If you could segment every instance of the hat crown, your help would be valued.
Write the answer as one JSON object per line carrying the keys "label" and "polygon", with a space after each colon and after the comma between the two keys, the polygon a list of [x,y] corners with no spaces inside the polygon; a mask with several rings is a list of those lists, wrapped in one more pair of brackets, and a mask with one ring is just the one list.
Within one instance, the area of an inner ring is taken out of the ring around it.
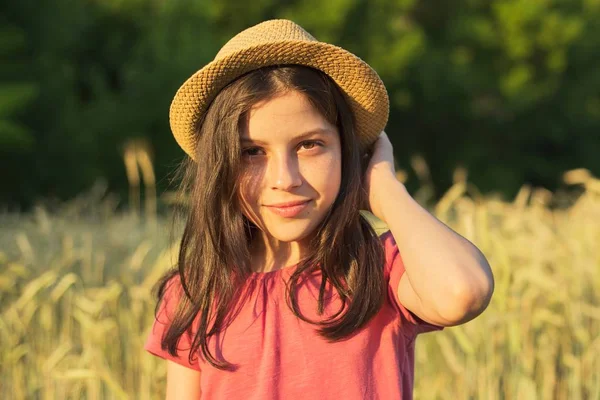
{"label": "hat crown", "polygon": [[300,26],[292,21],[283,19],[276,19],[263,22],[247,29],[239,33],[227,42],[216,55],[215,60],[222,58],[243,49],[257,45],[272,42],[276,42],[292,40],[297,41],[317,41],[315,38]]}

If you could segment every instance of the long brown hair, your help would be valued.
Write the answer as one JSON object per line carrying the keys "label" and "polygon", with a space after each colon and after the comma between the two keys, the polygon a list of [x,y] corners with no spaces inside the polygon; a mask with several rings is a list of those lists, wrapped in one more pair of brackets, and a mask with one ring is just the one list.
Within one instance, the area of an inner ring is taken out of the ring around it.
{"label": "long brown hair", "polygon": [[[355,137],[353,116],[341,91],[329,77],[320,71],[300,66],[279,66],[258,69],[242,76],[223,89],[216,97],[198,125],[197,164],[188,158],[180,165],[179,173],[182,179],[180,194],[188,199],[184,218],[186,222],[181,240],[177,266],[166,274],[157,284],[160,306],[168,281],[179,276],[183,290],[175,315],[162,341],[162,347],[173,355],[177,355],[177,343],[180,336],[190,330],[195,318],[198,322],[189,358],[199,350],[211,365],[220,369],[233,369],[232,365],[224,360],[217,360],[210,352],[207,344],[209,337],[221,331],[232,316],[235,300],[251,271],[249,246],[256,228],[242,213],[238,195],[241,160],[240,132],[241,124],[253,105],[287,91],[298,91],[304,94],[312,104],[327,120],[339,129],[342,153],[342,176],[340,190],[330,210],[313,235],[307,257],[300,262],[289,280],[286,292],[287,304],[297,317],[319,327],[318,332],[327,341],[342,340],[363,327],[376,315],[384,302],[385,286],[383,274],[384,254],[382,244],[371,226],[358,212],[366,207],[366,197],[362,185],[363,175],[368,159],[361,154]],[[301,314],[296,296],[299,281],[305,273],[318,272],[322,276],[317,308],[319,316],[324,312],[323,297],[328,283],[334,287],[344,306],[332,317],[319,321],[312,321]]]}

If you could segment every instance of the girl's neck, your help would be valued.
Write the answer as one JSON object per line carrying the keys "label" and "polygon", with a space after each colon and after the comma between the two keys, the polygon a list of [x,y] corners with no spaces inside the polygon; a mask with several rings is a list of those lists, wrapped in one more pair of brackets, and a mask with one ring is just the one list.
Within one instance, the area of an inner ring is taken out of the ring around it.
{"label": "girl's neck", "polygon": [[250,251],[251,255],[251,267],[253,272],[268,272],[291,266],[296,264],[304,257],[306,248],[304,243],[300,242],[282,242],[271,237],[267,239],[266,235],[256,235],[251,245]]}

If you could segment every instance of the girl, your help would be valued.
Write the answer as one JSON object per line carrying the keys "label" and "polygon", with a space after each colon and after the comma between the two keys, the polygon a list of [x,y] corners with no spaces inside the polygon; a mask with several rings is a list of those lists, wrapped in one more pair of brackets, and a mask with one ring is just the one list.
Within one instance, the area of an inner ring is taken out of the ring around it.
{"label": "girl", "polygon": [[[183,190],[190,200],[177,266],[159,281],[159,300],[155,322],[144,348],[167,361],[167,399],[412,399],[415,339],[418,334],[468,322],[482,312],[490,301],[493,288],[492,272],[479,249],[435,219],[415,202],[394,175],[393,148],[383,130],[388,119],[388,96],[378,75],[359,58],[342,49],[316,40],[292,21],[276,20],[262,23],[238,34],[220,50],[215,60],[189,78],[178,91],[170,109],[170,122],[175,138],[188,155]],[[358,210],[368,209],[391,229],[379,238]]]}

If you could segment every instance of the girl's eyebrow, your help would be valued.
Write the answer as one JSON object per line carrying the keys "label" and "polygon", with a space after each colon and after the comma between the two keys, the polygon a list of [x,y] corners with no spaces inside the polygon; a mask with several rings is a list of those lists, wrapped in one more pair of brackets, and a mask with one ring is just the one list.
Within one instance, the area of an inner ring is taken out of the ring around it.
{"label": "girl's eyebrow", "polygon": [[[318,134],[322,134],[328,136],[335,134],[334,130],[330,128],[317,128],[312,130],[311,130],[294,137],[293,140],[301,140]],[[242,137],[241,140],[242,143],[268,144],[266,142],[259,140],[254,140],[250,138],[246,137]]]}

